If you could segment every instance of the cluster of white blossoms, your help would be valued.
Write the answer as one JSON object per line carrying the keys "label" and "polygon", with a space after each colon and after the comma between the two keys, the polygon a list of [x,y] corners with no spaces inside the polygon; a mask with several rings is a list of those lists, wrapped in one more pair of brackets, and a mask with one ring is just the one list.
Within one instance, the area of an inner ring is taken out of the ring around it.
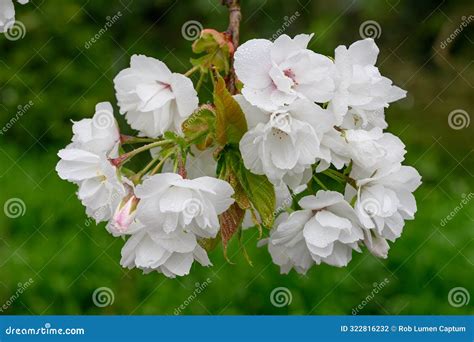
{"label": "cluster of white blossoms", "polygon": [[[5,32],[14,24],[15,20],[15,9],[13,0],[0,0],[0,32]],[[29,0],[15,0],[19,3],[23,5],[29,2]]]}
{"label": "cluster of white blossoms", "polygon": [[245,166],[254,173],[266,175],[276,186],[284,185],[294,189],[309,181],[313,173],[316,179],[321,172],[346,183],[345,194],[323,189],[299,199],[300,209],[280,216],[265,243],[275,263],[281,267],[282,273],[287,273],[293,268],[300,273],[305,273],[314,264],[324,263],[339,267],[348,265],[352,257],[352,250],[360,251],[360,246],[365,245],[375,256],[386,257],[389,247],[387,240],[393,241],[400,236],[406,219],[413,219],[417,207],[412,193],[421,183],[421,177],[414,168],[401,165],[406,151],[399,138],[382,130],[388,127],[384,117],[384,110],[391,103],[405,97],[406,93],[381,74],[375,65],[379,51],[373,39],[360,40],[347,47],[336,47],[334,60],[309,50],[307,46],[312,36],[304,34],[292,38],[282,35],[273,42],[262,39],[251,40],[240,46],[235,55],[235,71],[243,84],[242,93],[238,98],[247,119],[249,130],[240,141],[240,149]]}
{"label": "cluster of white blossoms", "polygon": [[[56,169],[61,178],[78,185],[77,196],[85,207],[88,216],[106,224],[107,231],[113,236],[126,239],[120,264],[128,268],[138,268],[146,272],[157,271],[169,277],[188,275],[194,260],[204,266],[210,266],[208,242],[222,239],[225,247],[229,237],[238,229],[265,226],[271,229],[268,238],[264,239],[273,260],[287,274],[292,268],[303,274],[314,264],[324,263],[340,267],[349,264],[353,250],[360,251],[364,244],[375,256],[386,257],[389,247],[387,240],[393,241],[400,236],[406,219],[413,219],[416,209],[413,192],[422,182],[416,169],[401,164],[404,159],[405,147],[398,137],[383,131],[387,126],[383,111],[391,103],[405,96],[405,92],[381,75],[375,64],[379,50],[372,39],[359,40],[348,48],[341,46],[336,49],[334,59],[316,53],[306,48],[312,36],[303,34],[292,38],[284,34],[273,42],[261,39],[250,40],[239,47],[233,56],[235,72],[242,85],[241,94],[227,95],[219,87],[224,81],[215,70],[210,73],[214,90],[214,104],[199,105],[198,91],[203,77],[195,88],[189,75],[198,70],[205,71],[204,65],[194,67],[185,75],[171,72],[162,61],[141,55],[132,55],[130,67],[119,72],[114,81],[119,112],[139,135],[131,136],[120,133],[112,105],[108,102],[98,103],[93,118],[74,122],[72,142],[58,153],[60,159]],[[151,160],[138,170],[126,163],[144,151]],[[241,113],[243,124],[235,117],[227,121],[232,127],[223,126],[226,108],[232,106],[232,116]],[[332,190],[324,184],[324,177],[331,182],[337,181],[344,193]]]}
{"label": "cluster of white blossoms", "polygon": [[[79,188],[77,195],[85,207],[87,214],[98,222],[107,221],[107,230],[115,237],[130,236],[122,251],[122,266],[131,268],[136,267],[148,272],[156,270],[170,277],[187,275],[194,260],[205,266],[211,265],[206,252],[198,243],[198,238],[216,238],[220,226],[218,215],[222,214],[235,200],[231,198],[235,190],[225,181],[207,176],[186,180],[182,175],[170,172],[148,173],[139,185],[127,176],[119,163],[128,159],[132,154],[119,154],[124,142],[113,114],[113,108],[109,102],[98,103],[93,119],[85,119],[74,123],[72,143],[58,153],[60,159],[56,169],[61,178],[77,184]],[[183,75],[171,73],[164,63],[156,59],[135,54],[131,59],[131,67],[121,71],[114,80],[120,112],[125,115],[132,128],[139,131],[141,137],[155,138],[167,131],[181,132],[181,124],[198,107],[198,98],[190,79]],[[163,140],[145,146],[147,150],[160,145]]]}

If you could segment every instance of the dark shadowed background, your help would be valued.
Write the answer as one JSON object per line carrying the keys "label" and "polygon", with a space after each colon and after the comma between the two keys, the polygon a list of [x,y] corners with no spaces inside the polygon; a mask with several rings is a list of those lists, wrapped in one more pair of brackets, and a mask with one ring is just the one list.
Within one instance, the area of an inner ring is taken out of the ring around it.
{"label": "dark shadowed background", "polygon": [[[190,276],[171,280],[157,273],[143,275],[137,270],[123,270],[119,264],[122,241],[109,235],[102,225],[91,224],[75,194],[76,186],[59,179],[54,170],[58,150],[70,142],[72,121],[92,116],[96,102],[115,101],[112,78],[128,65],[130,56],[138,52],[161,59],[177,72],[184,72],[190,67],[191,43],[183,25],[195,20],[203,26],[224,30],[227,25],[227,10],[216,0],[170,1],[158,0],[83,1],[53,1],[33,0],[29,5],[16,5],[17,19],[25,26],[24,37],[13,42],[0,34],[0,241],[0,314],[172,314],[178,311],[184,314],[472,314],[474,290],[474,198],[473,109],[473,78],[474,8],[472,1],[429,1],[393,0],[361,1],[321,0],[273,1],[241,0],[243,14],[241,41],[258,37],[269,38],[283,31],[290,35],[315,32],[310,48],[331,56],[336,45],[352,43],[363,35],[374,35],[381,51],[378,62],[381,72],[408,91],[408,98],[391,106],[387,113],[389,131],[400,136],[407,146],[406,164],[415,166],[423,176],[423,184],[416,193],[418,210],[415,220],[407,222],[403,236],[391,247],[388,260],[379,260],[367,253],[356,254],[348,267],[340,269],[324,265],[312,268],[306,276],[280,274],[266,250],[256,248],[254,232],[245,232],[246,246],[254,266],[249,266],[236,245],[232,245],[229,254],[234,264],[225,263],[220,247],[210,254],[214,267],[206,269],[194,264]],[[271,291],[284,286],[292,302],[280,307],[271,303]],[[104,286],[114,301],[103,308],[94,304],[93,293]],[[195,289],[205,282],[205,288],[198,295]],[[18,212],[11,212],[12,204],[17,205]]]}

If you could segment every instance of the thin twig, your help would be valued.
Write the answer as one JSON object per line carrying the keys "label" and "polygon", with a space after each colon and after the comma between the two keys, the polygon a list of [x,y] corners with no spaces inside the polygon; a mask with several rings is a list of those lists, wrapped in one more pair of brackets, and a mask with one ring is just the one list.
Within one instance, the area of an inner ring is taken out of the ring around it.
{"label": "thin twig", "polygon": [[[221,0],[221,3],[227,7],[229,11],[229,25],[226,33],[230,36],[234,47],[234,51],[236,50],[239,44],[240,30],[241,13],[240,4],[240,0]],[[236,85],[236,79],[235,71],[233,65],[233,54],[230,58],[230,66],[231,64],[227,85],[227,87],[232,94],[236,94],[237,90]]]}

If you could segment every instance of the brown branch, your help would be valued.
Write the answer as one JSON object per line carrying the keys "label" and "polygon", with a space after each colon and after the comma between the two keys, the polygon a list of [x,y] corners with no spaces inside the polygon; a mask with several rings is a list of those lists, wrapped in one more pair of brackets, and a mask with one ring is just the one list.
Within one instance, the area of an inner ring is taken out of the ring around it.
{"label": "brown branch", "polygon": [[[229,25],[227,30],[227,34],[231,37],[235,52],[239,44],[240,32],[241,11],[240,6],[240,0],[221,0],[221,3],[228,8],[229,12]],[[231,56],[230,61],[231,65],[229,79],[228,77],[227,87],[232,94],[236,94],[236,78],[235,71],[233,65],[233,56]]]}
{"label": "brown branch", "polygon": [[222,0],[223,5],[227,6],[229,13],[229,25],[227,31],[232,38],[232,41],[235,49],[237,49],[239,42],[239,33],[241,17],[240,0]]}

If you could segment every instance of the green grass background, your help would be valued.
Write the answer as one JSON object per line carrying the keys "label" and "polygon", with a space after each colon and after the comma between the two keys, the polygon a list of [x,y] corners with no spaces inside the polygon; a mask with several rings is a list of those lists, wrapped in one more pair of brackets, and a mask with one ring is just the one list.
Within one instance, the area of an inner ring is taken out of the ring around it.
{"label": "green grass background", "polygon": [[[379,67],[383,73],[409,92],[408,98],[390,107],[387,113],[389,131],[400,136],[407,146],[406,164],[416,166],[423,178],[423,184],[416,193],[418,210],[415,220],[407,222],[402,237],[392,246],[388,260],[379,260],[367,253],[356,254],[348,267],[340,269],[324,265],[312,268],[306,276],[280,274],[266,250],[255,247],[256,236],[247,231],[243,237],[254,267],[248,265],[235,243],[231,245],[229,254],[234,264],[225,263],[220,247],[209,255],[215,266],[207,269],[194,264],[190,276],[173,280],[156,273],[143,276],[139,270],[123,270],[119,264],[122,241],[109,235],[102,225],[88,225],[83,208],[75,196],[76,187],[59,179],[54,170],[57,151],[71,141],[71,121],[90,117],[98,101],[114,101],[113,77],[128,65],[131,54],[140,53],[162,59],[175,71],[184,72],[189,68],[190,44],[181,34],[181,27],[187,20],[197,20],[207,27],[225,30],[228,12],[215,0],[183,1],[146,0],[98,1],[34,1],[26,6],[17,5],[17,17],[27,29],[24,39],[12,42],[0,35],[0,126],[4,126],[15,114],[18,106],[34,101],[33,107],[0,138],[0,206],[11,198],[20,198],[26,205],[26,214],[13,220],[0,211],[0,307],[16,293],[19,284],[32,279],[33,283],[1,314],[172,314],[193,292],[196,284],[211,279],[209,286],[183,309],[181,314],[348,314],[372,292],[373,285],[387,278],[389,282],[359,313],[364,314],[473,314],[473,300],[459,308],[449,305],[448,292],[455,287],[463,287],[474,297],[473,247],[474,203],[469,201],[444,228],[439,224],[474,188],[473,124],[459,131],[448,126],[448,114],[455,109],[463,109],[473,116],[473,26],[472,21],[445,50],[438,45],[458,28],[464,16],[473,15],[472,1],[329,1],[267,1],[243,0],[242,41],[257,37],[269,38],[283,25],[285,18],[299,12],[299,18],[286,29],[286,33],[313,32],[317,35],[310,48],[330,56],[336,46],[360,39],[359,27],[365,20],[376,20],[381,26]],[[98,287],[109,287],[114,293],[114,304],[100,309],[92,303],[92,294]],[[279,309],[270,303],[270,292],[277,287],[288,287],[292,296],[292,303]],[[123,16],[90,49],[83,45],[102,28],[107,19],[120,11]]]}

